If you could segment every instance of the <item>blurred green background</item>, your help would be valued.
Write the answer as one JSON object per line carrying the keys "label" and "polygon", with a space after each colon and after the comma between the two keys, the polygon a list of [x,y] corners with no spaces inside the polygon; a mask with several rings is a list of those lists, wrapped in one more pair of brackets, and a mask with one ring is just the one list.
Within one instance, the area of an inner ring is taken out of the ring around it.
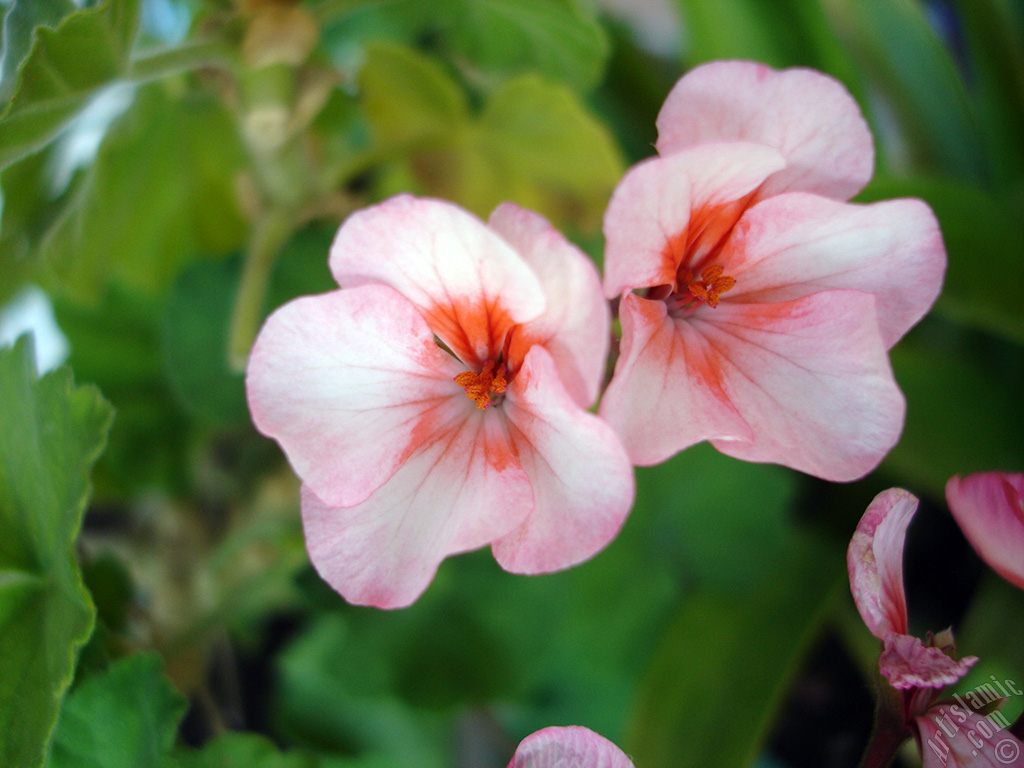
{"label": "blurred green background", "polygon": [[[25,342],[0,354],[0,760],[3,766],[313,766],[421,768],[505,766],[520,738],[548,724],[585,724],[622,746],[639,768],[856,765],[870,728],[877,646],[855,612],[846,581],[844,548],[873,494],[897,484],[923,498],[905,559],[913,632],[955,627],[961,652],[982,657],[961,690],[996,677],[1024,681],[1024,596],[986,571],[948,516],[942,489],[951,474],[1024,469],[1024,7],[1021,0],[324,0],[295,3],[273,0],[8,0],[4,14],[0,128],[0,329],[11,342],[26,314],[52,311],[67,348],[40,346],[39,363],[70,366],[36,381],[34,356]],[[638,470],[638,501],[621,535],[604,553],[570,572],[530,579],[505,574],[485,551],[452,558],[416,605],[397,613],[350,607],[313,574],[302,546],[296,481],[275,444],[255,433],[248,419],[241,371],[251,340],[267,312],[294,296],[331,289],[325,253],[346,214],[402,190],[451,199],[483,216],[504,199],[541,211],[600,262],[602,210],[625,167],[653,153],[655,114],[677,77],[700,62],[724,57],[817,68],[841,80],[861,104],[878,143],[876,178],[857,200],[921,196],[939,216],[950,258],[945,288],[932,314],[892,351],[893,367],[909,403],[904,438],[874,474],[852,485],[831,485],[778,467],[743,464],[700,445],[657,467]],[[1024,707],[1020,696],[1004,707],[1012,720]]]}

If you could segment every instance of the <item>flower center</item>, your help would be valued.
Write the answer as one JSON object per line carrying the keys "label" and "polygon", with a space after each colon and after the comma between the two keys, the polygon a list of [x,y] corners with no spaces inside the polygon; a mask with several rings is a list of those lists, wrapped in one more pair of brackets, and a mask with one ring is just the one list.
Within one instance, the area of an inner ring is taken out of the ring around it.
{"label": "flower center", "polygon": [[[723,267],[715,264],[702,269],[699,280],[695,280],[691,269],[681,269],[677,276],[677,290],[667,295],[649,294],[648,298],[662,298],[668,306],[670,314],[676,317],[687,317],[705,303],[713,309],[720,304],[720,296],[733,288],[736,283],[735,278],[725,275]],[[668,291],[668,285],[661,290]]]}
{"label": "flower center", "polygon": [[495,361],[488,360],[479,373],[467,370],[455,376],[454,381],[464,388],[467,397],[474,402],[477,409],[486,409],[490,406],[500,403],[508,385],[506,377],[506,368],[504,364],[499,364],[495,368]]}
{"label": "flower center", "polygon": [[718,306],[720,299],[720,295],[732,289],[737,282],[733,277],[725,275],[723,267],[716,265],[711,265],[702,270],[700,280],[693,280],[692,272],[688,269],[684,269],[680,274],[679,279],[680,286],[685,285],[690,294],[696,299],[713,308]]}

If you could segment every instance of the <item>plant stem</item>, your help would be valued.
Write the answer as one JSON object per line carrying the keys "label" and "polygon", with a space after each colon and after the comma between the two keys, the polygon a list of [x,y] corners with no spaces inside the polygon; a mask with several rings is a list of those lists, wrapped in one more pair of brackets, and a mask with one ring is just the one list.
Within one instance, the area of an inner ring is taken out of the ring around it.
{"label": "plant stem", "polygon": [[298,217],[291,208],[271,207],[255,224],[246,257],[231,320],[228,341],[228,359],[231,369],[238,372],[244,372],[250,350],[258,329],[270,276],[278,253],[296,229]]}
{"label": "plant stem", "polygon": [[860,763],[860,768],[887,768],[892,762],[898,750],[905,740],[911,735],[903,720],[902,703],[902,695],[888,685],[881,675],[876,673],[877,679],[878,702],[876,707],[874,727],[871,736]]}
{"label": "plant stem", "polygon": [[228,70],[233,69],[235,65],[235,54],[225,42],[217,39],[187,43],[179,46],[163,48],[134,57],[128,67],[127,78],[134,82],[144,82],[187,71],[208,67],[217,67]]}

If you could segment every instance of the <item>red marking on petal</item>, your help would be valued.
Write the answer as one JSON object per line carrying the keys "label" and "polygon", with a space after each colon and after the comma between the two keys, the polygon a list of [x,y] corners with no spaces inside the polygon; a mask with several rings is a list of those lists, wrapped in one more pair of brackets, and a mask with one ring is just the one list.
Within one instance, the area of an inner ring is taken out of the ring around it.
{"label": "red marking on petal", "polygon": [[459,300],[446,304],[438,304],[424,316],[430,329],[449,346],[459,359],[472,368],[481,368],[487,359],[497,359],[502,350],[503,342],[514,323],[509,314],[498,298],[484,297],[478,301]]}
{"label": "red marking on petal", "polygon": [[519,467],[519,458],[513,447],[505,439],[497,440],[485,439],[483,445],[488,464],[497,472],[501,472],[510,467]]}
{"label": "red marking on petal", "polygon": [[1000,477],[999,480],[1003,491],[1005,495],[1008,507],[1021,523],[1024,526],[1024,495],[1019,491],[1004,477]]}

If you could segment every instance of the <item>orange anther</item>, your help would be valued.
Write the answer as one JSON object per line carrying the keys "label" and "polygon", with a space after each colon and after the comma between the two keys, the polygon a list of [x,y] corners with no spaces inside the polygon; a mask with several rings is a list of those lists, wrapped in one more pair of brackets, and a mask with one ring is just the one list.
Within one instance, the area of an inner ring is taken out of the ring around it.
{"label": "orange anther", "polygon": [[687,286],[690,293],[695,297],[706,302],[708,295],[707,288],[704,282],[692,282]]}
{"label": "orange anther", "polygon": [[467,397],[475,403],[477,409],[487,409],[492,403],[492,395],[502,395],[507,389],[508,384],[505,375],[506,370],[504,364],[498,366],[497,372],[494,371],[494,361],[488,361],[478,374],[472,371],[464,371],[454,377],[456,383],[464,388]]}
{"label": "orange anther", "polygon": [[705,283],[712,283],[722,276],[724,268],[719,265],[714,265],[706,267],[700,275]]}
{"label": "orange anther", "polygon": [[732,289],[737,282],[733,277],[725,275],[723,267],[719,265],[712,265],[702,269],[700,281],[690,281],[692,273],[686,269],[681,275],[686,278],[685,283],[690,294],[696,299],[705,303],[714,309],[720,302],[720,295]]}
{"label": "orange anther", "polygon": [[736,282],[735,278],[728,276],[724,276],[717,279],[713,282],[712,289],[719,294],[724,293],[730,290],[735,286]]}

